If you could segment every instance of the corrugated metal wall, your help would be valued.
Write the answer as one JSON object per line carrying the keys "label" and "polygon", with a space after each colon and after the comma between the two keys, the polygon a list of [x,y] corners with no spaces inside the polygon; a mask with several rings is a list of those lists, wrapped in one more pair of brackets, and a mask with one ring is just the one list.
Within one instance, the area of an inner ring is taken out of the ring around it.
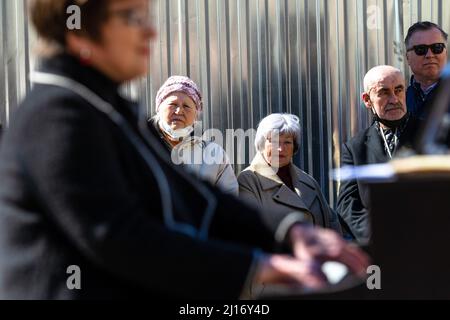
{"label": "corrugated metal wall", "polygon": [[[445,30],[450,31],[450,0],[197,0],[156,0],[155,23],[158,27],[160,36],[154,47],[151,76],[132,90],[147,106],[150,114],[154,109],[154,96],[159,87],[170,74],[188,75],[199,84],[203,92],[206,108],[202,118],[204,128],[216,128],[225,133],[226,129],[247,129],[256,127],[261,118],[273,112],[289,112],[300,116],[303,129],[302,149],[295,158],[298,164],[317,179],[333,205],[337,186],[329,178],[329,170],[339,165],[340,149],[341,144],[369,123],[367,115],[359,100],[364,72],[377,64],[390,64],[402,68],[408,77],[409,72],[404,56],[403,38],[409,25],[418,20],[429,20],[439,23]],[[29,64],[27,40],[28,30],[24,17],[24,0],[1,0],[2,37],[0,55],[2,61],[0,81],[0,122],[5,123],[9,113],[17,104],[17,100],[29,87],[25,78]],[[239,172],[246,164],[235,166]]]}
{"label": "corrugated metal wall", "polygon": [[10,113],[16,108],[20,100],[30,87],[26,77],[29,72],[30,60],[29,55],[28,26],[24,1],[14,1],[0,0],[0,37],[0,124],[5,127],[8,122]]}

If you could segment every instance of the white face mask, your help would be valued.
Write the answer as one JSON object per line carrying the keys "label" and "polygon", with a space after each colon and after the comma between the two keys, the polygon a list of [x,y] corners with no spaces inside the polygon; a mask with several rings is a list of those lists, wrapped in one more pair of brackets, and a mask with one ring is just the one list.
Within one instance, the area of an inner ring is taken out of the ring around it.
{"label": "white face mask", "polygon": [[177,140],[182,139],[187,137],[193,132],[194,128],[193,126],[188,126],[184,128],[180,129],[172,129],[169,124],[168,124],[164,121],[160,119],[159,124],[160,122],[161,128],[167,135],[173,139]]}

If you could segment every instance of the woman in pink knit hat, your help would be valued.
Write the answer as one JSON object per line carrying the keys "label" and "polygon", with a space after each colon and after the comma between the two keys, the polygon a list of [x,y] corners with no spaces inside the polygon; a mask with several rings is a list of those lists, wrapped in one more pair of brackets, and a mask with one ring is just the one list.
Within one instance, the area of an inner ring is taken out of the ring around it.
{"label": "woman in pink knit hat", "polygon": [[238,185],[236,177],[227,155],[221,146],[215,143],[193,135],[194,128],[194,124],[203,108],[202,96],[198,87],[190,78],[183,76],[172,76],[162,85],[157,94],[156,99],[156,115],[149,120],[151,130],[160,137],[163,144],[166,150],[171,153],[171,158],[174,163],[182,166],[199,178],[205,180],[218,187],[224,192],[238,195]]}

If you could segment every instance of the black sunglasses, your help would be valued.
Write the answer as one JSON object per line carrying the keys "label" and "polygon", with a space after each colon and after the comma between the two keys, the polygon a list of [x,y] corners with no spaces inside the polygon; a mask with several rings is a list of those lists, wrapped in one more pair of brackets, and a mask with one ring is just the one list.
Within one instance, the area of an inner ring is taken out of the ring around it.
{"label": "black sunglasses", "polygon": [[419,56],[423,56],[427,54],[428,53],[428,49],[431,49],[432,53],[435,54],[441,54],[447,46],[443,43],[433,43],[435,44],[427,45],[417,45],[407,50],[407,52],[412,51],[414,50],[415,54]]}

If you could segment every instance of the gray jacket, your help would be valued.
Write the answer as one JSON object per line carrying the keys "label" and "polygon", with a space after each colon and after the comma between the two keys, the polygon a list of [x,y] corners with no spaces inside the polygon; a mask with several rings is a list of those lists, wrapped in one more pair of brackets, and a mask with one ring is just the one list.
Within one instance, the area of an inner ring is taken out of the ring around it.
{"label": "gray jacket", "polygon": [[223,148],[219,145],[213,142],[208,142],[200,138],[192,137],[187,140],[182,142],[172,149],[171,156],[173,164],[181,165],[187,170],[196,176],[211,183],[220,189],[224,192],[229,194],[238,195],[238,183],[234,172],[228,157]]}
{"label": "gray jacket", "polygon": [[336,214],[329,206],[324,197],[317,182],[309,175],[292,164],[291,167],[291,175],[295,192],[284,184],[273,169],[267,163],[259,152],[255,157],[250,166],[238,175],[239,191],[240,198],[259,207],[263,210],[270,212],[273,217],[281,215],[287,215],[291,213],[301,214],[304,220],[319,226],[333,229],[342,234],[341,227]]}

